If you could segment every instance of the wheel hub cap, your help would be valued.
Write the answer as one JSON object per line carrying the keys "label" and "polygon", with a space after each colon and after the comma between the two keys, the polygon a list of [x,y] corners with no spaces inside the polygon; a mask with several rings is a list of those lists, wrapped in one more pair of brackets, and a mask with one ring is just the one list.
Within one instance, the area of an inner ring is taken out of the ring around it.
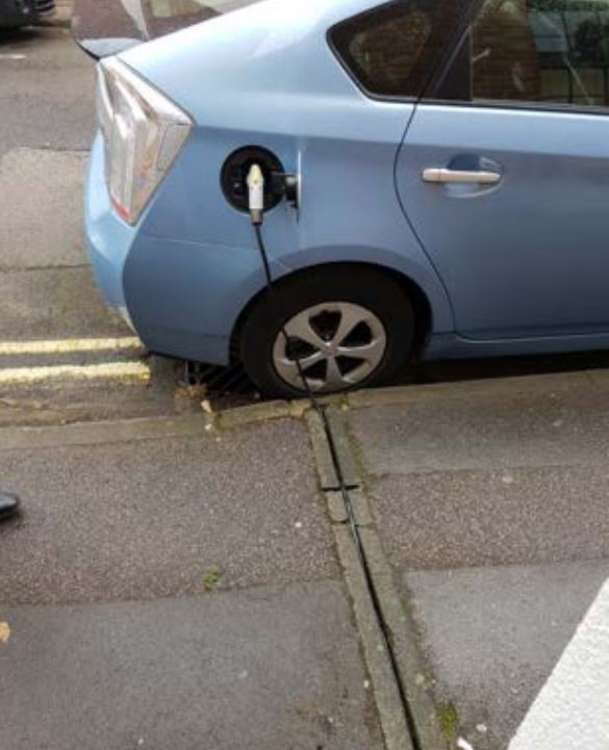
{"label": "wheel hub cap", "polygon": [[380,319],[367,309],[355,304],[344,302],[331,302],[309,307],[289,320],[276,338],[273,350],[273,362],[277,373],[289,386],[304,391],[301,374],[305,375],[309,388],[317,392],[330,392],[343,390],[359,384],[369,377],[382,361],[387,345],[386,333]]}

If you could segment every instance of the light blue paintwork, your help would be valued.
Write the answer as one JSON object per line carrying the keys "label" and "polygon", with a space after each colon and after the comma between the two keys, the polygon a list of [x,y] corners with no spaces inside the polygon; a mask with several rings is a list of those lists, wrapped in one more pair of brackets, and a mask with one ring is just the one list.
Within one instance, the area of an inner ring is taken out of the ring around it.
{"label": "light blue paintwork", "polygon": [[105,181],[104,152],[101,134],[97,134],[91,153],[87,188],[85,218],[85,233],[88,249],[98,286],[102,290],[107,304],[121,313],[128,323],[132,325],[128,312],[122,283],[124,263],[136,233],[135,229],[118,219],[112,208]]}
{"label": "light blue paintwork", "polygon": [[[607,136],[608,118],[602,115],[513,109],[426,105],[418,105],[398,160],[396,176],[403,203],[414,228],[445,285],[453,307],[456,332],[490,353],[500,352],[499,340],[513,351],[526,346],[546,351],[604,345],[609,327],[607,186],[609,182],[609,140]],[[503,174],[499,185],[430,185],[420,181],[423,168],[435,166],[468,169],[490,168]]]}
{"label": "light blue paintwork", "polygon": [[[433,320],[425,356],[463,356],[609,346],[609,302],[601,296],[606,261],[600,231],[605,213],[600,187],[606,171],[605,117],[516,113],[372,101],[356,87],[329,48],[325,33],[335,23],[379,3],[375,0],[268,0],[124,52],[120,58],[191,114],[197,127],[135,228],[127,226],[111,209],[104,180],[103,150],[98,139],[93,150],[87,192],[87,236],[97,278],[110,305],[125,307],[144,342],[153,351],[220,364],[228,362],[230,338],[240,314],[263,288],[265,281],[249,218],[230,207],[220,189],[220,170],[228,154],[241,146],[258,145],[275,152],[288,171],[299,172],[302,180],[302,204],[298,214],[284,203],[265,216],[264,233],[276,279],[317,264],[351,261],[386,267],[416,283],[429,301]],[[457,157],[495,159],[506,173],[499,187],[458,197],[442,186],[424,184],[420,178],[422,167],[448,165]],[[580,299],[566,299],[570,290]]]}

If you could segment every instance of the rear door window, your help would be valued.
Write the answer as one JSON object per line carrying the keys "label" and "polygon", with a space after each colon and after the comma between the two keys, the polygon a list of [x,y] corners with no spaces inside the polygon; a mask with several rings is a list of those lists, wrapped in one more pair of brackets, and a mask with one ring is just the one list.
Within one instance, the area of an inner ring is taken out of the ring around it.
{"label": "rear door window", "polygon": [[609,0],[486,0],[472,31],[472,99],[568,104],[580,106],[606,106],[609,102]]}
{"label": "rear door window", "polygon": [[448,52],[456,31],[460,14],[460,4],[452,0],[398,0],[383,5],[339,24],[330,31],[330,41],[343,64],[359,85],[370,95],[382,97],[417,98],[423,91],[444,55]]}
{"label": "rear door window", "polygon": [[582,109],[609,106],[609,0],[484,0],[454,66],[452,82],[459,82],[452,92],[447,84],[441,87],[439,99],[462,99],[482,103],[511,103],[516,106],[534,106]]}

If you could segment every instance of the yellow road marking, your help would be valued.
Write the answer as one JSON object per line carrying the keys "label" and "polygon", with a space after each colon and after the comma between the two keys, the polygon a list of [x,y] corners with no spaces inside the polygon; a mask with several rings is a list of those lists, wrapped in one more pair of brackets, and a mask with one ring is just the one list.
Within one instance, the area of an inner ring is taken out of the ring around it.
{"label": "yellow road marking", "polygon": [[8,341],[0,342],[0,356],[11,355],[60,354],[64,353],[127,350],[143,350],[143,345],[138,337],[121,337],[119,338],[98,338],[47,340],[17,341]]}
{"label": "yellow road marking", "polygon": [[149,366],[141,362],[132,362],[128,361],[81,366],[68,365],[10,368],[0,369],[0,386],[15,385],[26,385],[61,379],[70,380],[108,380],[112,379],[124,382],[148,383],[152,377]]}

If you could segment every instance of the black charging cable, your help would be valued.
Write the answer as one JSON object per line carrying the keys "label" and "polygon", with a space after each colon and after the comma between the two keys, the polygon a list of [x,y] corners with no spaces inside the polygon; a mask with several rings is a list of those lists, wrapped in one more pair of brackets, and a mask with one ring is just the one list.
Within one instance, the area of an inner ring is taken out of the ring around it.
{"label": "black charging cable", "polygon": [[[259,165],[255,163],[250,169],[247,179],[249,198],[249,208],[251,221],[254,228],[257,244],[265,274],[267,291],[274,315],[278,321],[283,319],[279,306],[279,302],[274,288],[272,274],[267,252],[262,234],[262,226],[264,218],[264,194],[265,182],[263,173]],[[295,361],[299,376],[302,382],[305,393],[316,410],[322,415],[322,410],[312,390],[304,372],[299,357]],[[280,331],[285,340],[286,348],[288,350],[290,340],[284,325],[282,324]]]}

